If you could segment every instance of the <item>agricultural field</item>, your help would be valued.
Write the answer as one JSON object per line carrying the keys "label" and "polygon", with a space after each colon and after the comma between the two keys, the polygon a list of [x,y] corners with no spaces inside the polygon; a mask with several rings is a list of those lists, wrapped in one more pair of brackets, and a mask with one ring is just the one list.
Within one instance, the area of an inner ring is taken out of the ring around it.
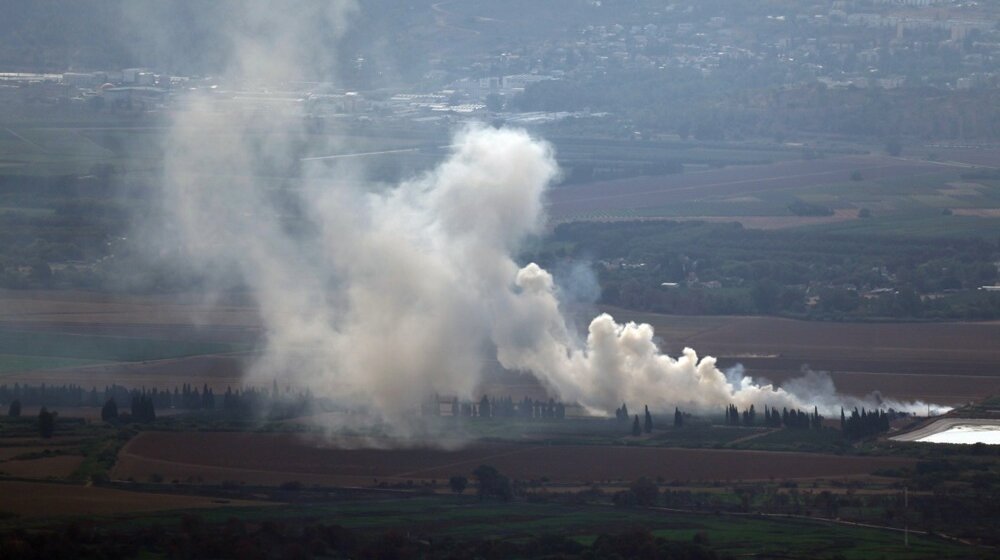
{"label": "agricultural field", "polygon": [[227,326],[233,329],[250,329],[260,326],[256,310],[249,306],[222,302],[215,303],[195,294],[186,294],[167,296],[150,295],[144,296],[72,290],[0,290],[0,325],[72,328],[75,324],[86,332],[97,332],[118,327],[113,333],[143,332],[147,329],[162,329],[168,326],[192,327],[198,325]]}
{"label": "agricultural field", "polygon": [[[877,390],[887,397],[956,405],[1000,392],[1000,353],[991,342],[1000,337],[1000,323],[834,323],[766,317],[714,317],[664,315],[604,307],[618,320],[652,323],[664,349],[675,355],[688,345],[703,355],[716,356],[724,369],[740,363],[751,376],[779,382],[801,375],[803,367],[829,373],[840,391],[861,397]],[[170,389],[182,383],[206,384],[217,390],[240,385],[244,369],[254,358],[250,351],[261,333],[255,324],[230,324],[229,320],[240,316],[239,322],[257,321],[253,308],[243,307],[236,311],[206,309],[203,316],[220,323],[195,324],[188,311],[197,317],[198,308],[163,312],[161,324],[149,310],[160,308],[158,302],[85,301],[87,319],[101,322],[89,324],[70,310],[61,315],[56,310],[63,295],[55,291],[45,300],[35,300],[34,310],[21,299],[7,299],[21,306],[17,321],[0,322],[0,345],[9,354],[0,353],[0,383],[78,384],[101,387],[117,383],[135,387]],[[494,395],[546,398],[545,390],[530,376],[489,369],[481,391]],[[15,312],[0,306],[0,317],[10,318]],[[22,321],[38,312],[47,318]],[[99,312],[102,304],[110,308],[107,316]],[[596,310],[579,319],[585,323]]]}
{"label": "agricultural field", "polygon": [[685,347],[692,347],[702,355],[716,356],[724,369],[741,363],[748,375],[780,382],[800,376],[804,367],[829,373],[838,389],[848,394],[863,396],[876,391],[888,398],[928,401],[939,404],[956,405],[987,397],[1000,391],[1000,350],[994,343],[1000,336],[1000,323],[838,323],[794,320],[770,317],[691,317],[638,313],[615,308],[605,308],[620,321],[638,321],[652,323],[667,352],[676,353]]}
{"label": "agricultural field", "polygon": [[[47,123],[41,118],[15,123],[0,124],[0,171],[21,175],[38,176],[91,173],[98,165],[113,165],[120,172],[127,171],[136,177],[156,172],[162,160],[168,130],[158,121],[152,119],[145,123],[111,123],[61,122],[57,116],[53,122]],[[313,134],[305,144],[316,147],[317,151],[306,155],[319,158],[337,154],[343,155],[413,149],[431,144],[438,145],[444,143],[425,136],[406,137],[402,136],[353,134],[346,131],[338,134]],[[231,134],[214,132],[217,142],[231,142],[236,137]]]}
{"label": "agricultural field", "polygon": [[[553,224],[575,221],[672,220],[736,221],[751,229],[780,229],[802,227],[838,233],[913,235],[927,237],[954,236],[981,236],[996,228],[996,216],[987,212],[1000,207],[1000,190],[994,179],[963,179],[974,167],[925,160],[853,155],[823,159],[787,161],[753,166],[736,166],[655,177],[639,177],[562,186],[551,191],[549,211]],[[813,215],[795,215],[793,204],[805,204],[824,210]],[[872,219],[858,220],[860,210],[868,212]]]}
{"label": "agricultural field", "polygon": [[[716,552],[737,556],[756,554],[802,557],[831,558],[840,556],[858,558],[885,556],[896,558],[982,557],[975,549],[926,535],[910,534],[910,546],[905,546],[899,533],[849,525],[827,524],[787,518],[770,519],[762,516],[723,516],[688,514],[659,510],[634,510],[595,506],[550,504],[478,502],[462,497],[424,497],[392,500],[346,501],[330,504],[309,504],[258,511],[253,508],[206,510],[200,514],[206,523],[220,523],[233,518],[250,522],[264,518],[297,525],[308,522],[331,523],[366,534],[379,533],[398,527],[407,527],[412,535],[450,539],[498,539],[508,542],[524,542],[555,532],[582,546],[591,546],[600,534],[626,534],[640,527],[647,529],[655,536],[682,543],[703,542]],[[163,515],[153,515],[142,524],[163,528],[176,525],[176,519]],[[111,527],[129,527],[137,523],[121,522]],[[495,523],[498,518],[508,520],[502,524]]]}
{"label": "agricultural field", "polygon": [[22,291],[2,290],[0,294],[0,384],[76,384],[91,388],[116,384],[137,387],[172,389],[182,383],[208,384],[216,389],[239,385],[244,367],[261,334],[255,308],[244,305],[206,303],[197,296],[133,296],[71,291]]}
{"label": "agricultural field", "polygon": [[[90,532],[112,532],[120,537],[143,534],[145,546],[154,547],[165,537],[197,531],[198,539],[242,529],[243,540],[255,534],[263,521],[271,543],[294,539],[296,533],[352,535],[352,539],[339,545],[395,534],[396,528],[407,527],[407,537],[434,549],[470,547],[466,554],[475,554],[477,543],[488,542],[494,552],[524,545],[536,553],[546,547],[576,552],[608,546],[608,539],[666,539],[681,551],[710,550],[727,555],[765,554],[786,557],[838,558],[889,555],[893,558],[914,559],[950,557],[986,558],[986,552],[938,537],[912,531],[906,546],[898,532],[843,523],[821,522],[782,516],[740,515],[704,515],[656,509],[624,509],[597,505],[479,501],[472,497],[426,496],[370,500],[347,499],[321,503],[297,503],[292,507],[279,507],[283,504],[170,495],[154,495],[91,487],[61,488],[57,485],[30,485],[23,483],[0,483],[17,497],[31,491],[43,504],[51,491],[64,490],[67,513],[86,501]],[[50,531],[72,521],[68,516],[43,522],[27,499],[17,522]]]}
{"label": "agricultural field", "polygon": [[149,338],[142,336],[142,328],[132,328],[132,336],[97,334],[57,328],[40,328],[33,325],[28,329],[0,327],[0,384],[15,384],[81,385],[88,389],[116,384],[137,387],[171,389],[182,383],[198,383],[212,381],[212,385],[223,389],[228,385],[238,384],[243,364],[247,359],[246,353],[253,349],[252,342],[211,342],[197,339],[202,331],[193,328],[187,329],[187,337]]}
{"label": "agricultural field", "polygon": [[559,188],[550,193],[550,213],[556,221],[589,213],[627,211],[647,216],[656,216],[655,209],[668,208],[663,216],[684,215],[684,211],[668,209],[686,203],[719,204],[732,209],[747,203],[751,209],[747,215],[783,215],[782,208],[767,204],[760,197],[775,193],[797,192],[833,184],[850,184],[851,173],[859,170],[866,181],[885,179],[898,180],[943,172],[939,167],[931,163],[903,161],[872,156],[845,156],[828,159],[787,161],[766,165],[731,167],[659,177],[642,177]]}
{"label": "agricultural field", "polygon": [[[155,474],[168,480],[237,481],[254,484],[280,484],[294,480],[311,484],[318,483],[367,486],[380,482],[395,484],[410,481],[447,480],[450,476],[467,475],[484,462],[519,480],[545,479],[562,484],[629,481],[643,476],[670,481],[748,480],[835,477],[866,475],[877,469],[905,466],[909,459],[722,450],[706,450],[629,446],[597,446],[475,443],[454,451],[415,448],[386,450],[331,447],[296,434],[200,433],[147,432],[138,436],[122,449],[112,475],[114,479],[145,481]],[[255,449],[249,457],[244,450]]]}
{"label": "agricultural field", "polygon": [[57,386],[75,384],[88,388],[95,387],[104,387],[116,384],[132,388],[171,390],[185,383],[190,383],[200,387],[205,384],[217,391],[224,391],[228,387],[237,387],[242,384],[245,368],[252,360],[252,356],[242,355],[215,355],[137,362],[105,363],[89,366],[12,372],[0,376],[0,384],[12,385],[16,383],[35,385],[43,383]]}
{"label": "agricultural field", "polygon": [[40,479],[44,480],[51,479],[65,479],[69,477],[80,467],[84,460],[83,456],[69,455],[56,455],[35,458],[17,459],[11,459],[0,463],[0,471],[3,475],[18,478]]}
{"label": "agricultural field", "polygon": [[[924,323],[842,323],[796,320],[772,317],[696,316],[665,315],[603,306],[597,310],[608,312],[619,322],[644,322],[653,325],[662,349],[676,356],[686,347],[694,348],[700,356],[714,356],[723,370],[741,365],[746,375],[779,383],[802,376],[804,369],[829,374],[839,392],[863,398],[876,391],[886,398],[921,401],[953,407],[1000,393],[1000,351],[993,342],[1000,337],[1000,322]],[[544,389],[530,376],[499,373],[488,378],[483,390],[490,394],[526,395],[535,398],[545,397]]]}
{"label": "agricultural field", "polygon": [[0,494],[3,498],[0,508],[0,515],[12,515],[22,519],[42,518],[48,520],[78,516],[104,516],[147,513],[174,510],[192,510],[208,508],[251,506],[261,507],[263,503],[246,500],[224,500],[194,496],[139,493],[107,488],[60,483],[48,483],[0,480]]}
{"label": "agricultural field", "polygon": [[998,168],[1000,164],[1000,152],[994,147],[985,146],[981,147],[968,146],[960,147],[932,146],[925,146],[921,151],[925,152],[925,157],[948,164],[968,165]]}
{"label": "agricultural field", "polygon": [[16,352],[22,355],[67,358],[89,360],[96,362],[136,362],[212,354],[225,354],[250,350],[245,346],[196,341],[166,340],[135,336],[129,337],[50,331],[7,329],[0,328],[0,353],[9,355]]}

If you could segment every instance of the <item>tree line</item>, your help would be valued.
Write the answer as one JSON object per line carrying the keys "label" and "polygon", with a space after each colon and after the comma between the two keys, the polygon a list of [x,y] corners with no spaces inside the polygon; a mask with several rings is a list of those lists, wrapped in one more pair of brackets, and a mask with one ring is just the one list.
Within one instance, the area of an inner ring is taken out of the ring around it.
{"label": "tree line", "polygon": [[[994,263],[1000,259],[1000,238],[935,238],[884,234],[873,244],[870,235],[797,231],[770,231],[746,229],[737,224],[659,221],[602,224],[594,223],[560,224],[543,246],[523,257],[548,267],[568,258],[599,261],[605,266],[597,267],[601,289],[601,303],[639,310],[678,314],[757,314],[824,319],[882,318],[983,319],[1000,317],[1000,294],[977,289],[1000,282],[1000,273]],[[921,298],[921,294],[938,294],[938,298]],[[664,289],[664,282],[677,285]],[[984,225],[983,235],[992,235]]]}
{"label": "tree line", "polygon": [[845,436],[852,439],[860,439],[889,431],[891,421],[901,415],[892,408],[888,411],[878,410],[867,411],[863,407],[859,410],[855,407],[848,417],[842,407],[840,420],[841,430]]}
{"label": "tree line", "polygon": [[[31,405],[75,407],[102,407],[102,419],[124,422],[152,422],[156,417],[156,410],[166,410],[207,411],[218,410],[241,416],[264,415],[273,418],[283,418],[299,416],[321,404],[309,391],[293,392],[288,388],[281,392],[275,381],[271,389],[248,387],[233,389],[228,386],[224,394],[217,396],[214,390],[205,384],[200,388],[187,382],[173,390],[149,389],[130,389],[115,383],[100,390],[95,387],[87,390],[78,385],[68,384],[53,386],[42,384],[35,386],[17,383],[13,385],[0,385],[0,403],[7,404],[8,416],[19,417],[23,405]],[[128,410],[120,409],[127,403]]]}
{"label": "tree line", "polygon": [[750,427],[758,425],[775,428],[785,427],[792,429],[821,429],[824,417],[818,413],[818,407],[814,407],[814,411],[810,414],[798,409],[783,408],[780,412],[774,407],[765,406],[763,418],[759,424],[754,404],[741,412],[735,405],[731,404],[725,410],[725,424],[733,426],[745,426]]}

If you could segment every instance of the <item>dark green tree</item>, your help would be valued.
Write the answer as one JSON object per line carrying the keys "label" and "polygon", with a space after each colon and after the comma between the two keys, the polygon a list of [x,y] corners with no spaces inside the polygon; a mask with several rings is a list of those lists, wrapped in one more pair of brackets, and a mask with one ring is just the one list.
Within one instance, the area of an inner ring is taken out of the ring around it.
{"label": "dark green tree", "polygon": [[647,405],[645,408],[645,416],[643,429],[646,434],[651,433],[653,428],[653,423],[652,418]]}
{"label": "dark green tree", "polygon": [[640,424],[638,415],[635,415],[633,424],[632,429],[632,436],[639,436],[642,432]]}
{"label": "dark green tree", "polygon": [[646,477],[642,477],[634,481],[630,486],[630,491],[634,494],[637,505],[644,506],[652,506],[656,504],[659,494],[659,490],[655,482]]}
{"label": "dark green tree", "polygon": [[54,432],[56,415],[56,412],[50,412],[44,407],[42,407],[39,413],[39,430],[41,437],[46,439],[51,438]]}
{"label": "dark green tree", "polygon": [[508,502],[513,496],[513,489],[509,478],[503,475],[494,467],[487,465],[480,465],[473,473],[477,480],[478,484],[478,493],[480,500],[490,497],[495,497]]}
{"label": "dark green tree", "polygon": [[8,417],[19,417],[21,414],[21,403],[19,399],[14,399],[10,404],[8,410]]}
{"label": "dark green tree", "polygon": [[782,287],[775,282],[770,280],[765,280],[755,284],[751,291],[751,294],[756,308],[759,313],[768,314],[777,310]]}
{"label": "dark green tree", "polygon": [[118,419],[118,409],[117,404],[113,397],[111,398],[103,405],[101,413],[101,417],[103,421],[112,421]]}
{"label": "dark green tree", "polygon": [[[155,421],[155,409],[152,397],[144,394],[133,393],[131,405],[131,421],[136,422],[148,423]],[[200,407],[202,400],[200,396],[193,400]]]}
{"label": "dark green tree", "polygon": [[452,476],[449,480],[449,485],[452,491],[457,494],[462,494],[466,488],[468,484],[468,479],[464,476]]}

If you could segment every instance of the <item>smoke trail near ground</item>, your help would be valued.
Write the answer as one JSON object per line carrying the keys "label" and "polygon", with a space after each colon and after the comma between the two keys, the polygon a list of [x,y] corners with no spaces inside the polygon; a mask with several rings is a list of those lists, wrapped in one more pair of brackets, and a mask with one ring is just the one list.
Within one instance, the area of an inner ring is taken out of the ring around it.
{"label": "smoke trail near ground", "polygon": [[497,319],[494,335],[500,361],[505,367],[532,372],[555,394],[605,414],[622,402],[648,404],[657,411],[678,407],[694,411],[719,410],[732,403],[741,408],[768,405],[773,407],[818,408],[825,413],[836,413],[841,408],[884,406],[907,411],[921,411],[926,404],[884,400],[876,395],[863,399],[838,394],[830,376],[810,371],[780,387],[757,383],[740,369],[727,375],[718,368],[714,357],[699,358],[694,350],[687,347],[677,359],[662,353],[656,344],[654,329],[648,324],[619,324],[607,313],[592,319],[585,343],[578,343],[559,310],[551,275],[536,265],[530,264],[517,272],[515,284],[518,289],[508,307],[512,311]]}
{"label": "smoke trail near ground", "polygon": [[[257,303],[267,336],[262,354],[249,373],[251,383],[268,386],[273,379],[356,408],[389,422],[397,435],[420,435],[409,418],[413,409],[433,393],[476,399],[484,362],[494,356],[504,367],[533,374],[554,396],[605,414],[623,402],[648,404],[654,409],[720,410],[728,404],[820,408],[826,412],[853,401],[839,397],[828,379],[814,374],[780,389],[743,377],[732,383],[710,357],[700,359],[690,348],[676,359],[659,352],[650,325],[619,324],[606,314],[592,319],[585,340],[568,324],[560,307],[560,293],[550,274],[533,263],[520,268],[513,257],[527,237],[543,232],[545,191],[559,174],[551,147],[521,131],[469,125],[455,135],[451,154],[434,170],[390,188],[376,191],[358,187],[355,175],[343,167],[307,166],[292,174],[294,186],[274,175],[299,161],[302,145],[308,142],[303,115],[241,110],[230,98],[210,93],[186,95],[175,113],[165,152],[163,201],[172,231],[188,257],[210,278],[237,274]],[[268,18],[278,9],[250,2],[238,31],[233,34],[232,74],[282,83],[310,44],[300,17],[282,9],[282,17]],[[335,3],[339,8],[326,16],[335,28],[352,6]],[[892,403],[901,410],[924,405]]]}

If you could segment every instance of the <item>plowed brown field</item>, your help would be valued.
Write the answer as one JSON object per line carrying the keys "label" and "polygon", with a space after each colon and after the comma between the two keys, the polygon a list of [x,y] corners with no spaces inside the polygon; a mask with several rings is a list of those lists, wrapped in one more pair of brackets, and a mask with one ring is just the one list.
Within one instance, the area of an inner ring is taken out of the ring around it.
{"label": "plowed brown field", "polygon": [[90,516],[200,508],[252,506],[265,506],[269,503],[237,500],[219,500],[200,497],[130,492],[115,489],[72,485],[6,481],[0,481],[0,512],[27,517],[45,517],[83,515]]}
{"label": "plowed brown field", "polygon": [[909,459],[834,456],[821,454],[599,446],[543,446],[516,444],[479,444],[454,451],[427,449],[402,449],[386,450],[330,448],[292,434],[144,432],[123,448],[112,477],[142,481],[155,474],[171,479],[211,482],[232,481],[261,484],[278,484],[291,481],[345,485],[372,485],[375,481],[444,480],[453,475],[468,475],[481,464],[491,464],[510,477],[525,480],[547,477],[555,483],[625,481],[644,476],[683,481],[738,480],[835,477],[865,475],[877,469],[908,464]]}
{"label": "plowed brown field", "polygon": [[24,460],[8,460],[0,463],[0,471],[8,476],[43,479],[50,478],[65,478],[71,475],[80,465],[85,458],[80,455],[59,455],[48,457]]}

